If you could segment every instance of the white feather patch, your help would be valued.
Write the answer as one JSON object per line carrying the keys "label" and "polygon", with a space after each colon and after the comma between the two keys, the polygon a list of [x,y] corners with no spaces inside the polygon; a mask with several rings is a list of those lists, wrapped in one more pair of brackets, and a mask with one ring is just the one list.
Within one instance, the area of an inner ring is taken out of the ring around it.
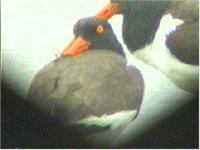
{"label": "white feather patch", "polygon": [[135,116],[137,111],[135,110],[131,110],[133,111],[123,111],[109,115],[105,115],[107,114],[100,116],[102,117],[91,116],[87,118],[77,121],[76,124],[80,124],[89,125],[87,126],[92,125],[97,125],[102,127],[110,125],[111,127],[111,129],[116,129],[120,127],[122,127],[128,124],[133,120]]}

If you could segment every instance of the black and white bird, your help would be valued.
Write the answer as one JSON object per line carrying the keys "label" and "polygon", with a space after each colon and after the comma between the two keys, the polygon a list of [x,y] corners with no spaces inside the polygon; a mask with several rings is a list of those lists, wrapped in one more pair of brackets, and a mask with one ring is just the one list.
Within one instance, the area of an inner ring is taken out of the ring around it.
{"label": "black and white bird", "polygon": [[49,63],[38,72],[32,82],[27,97],[36,105],[42,109],[46,113],[62,121],[66,126],[75,126],[75,127],[88,130],[84,134],[96,132],[102,132],[105,130],[122,128],[127,125],[135,119],[139,113],[144,91],[144,83],[142,75],[136,67],[127,65],[123,50],[112,29],[110,24],[106,21],[92,17],[81,19],[75,24],[73,31],[75,36],[74,40],[73,40],[62,53],[61,57]]}
{"label": "black and white bird", "polygon": [[134,1],[126,0],[122,1],[116,0],[111,0],[111,2],[102,10],[97,14],[98,17],[107,20],[116,14],[122,14],[123,18],[122,33],[124,42],[129,50],[138,58],[148,64],[158,69],[179,87],[187,91],[197,94],[199,85],[199,65],[198,67],[199,59],[199,35],[198,37],[199,29],[199,0],[187,0],[175,1],[171,0],[159,1],[155,0],[151,1]]}

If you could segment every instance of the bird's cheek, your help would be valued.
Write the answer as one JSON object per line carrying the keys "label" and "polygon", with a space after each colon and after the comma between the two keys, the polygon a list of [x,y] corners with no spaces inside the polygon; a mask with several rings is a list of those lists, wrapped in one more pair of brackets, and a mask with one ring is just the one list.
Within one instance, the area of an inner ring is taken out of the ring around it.
{"label": "bird's cheek", "polygon": [[81,54],[87,50],[88,50],[91,45],[91,43],[83,38],[82,37],[78,37],[76,38],[69,43],[67,47],[63,50],[62,55],[65,56],[76,56]]}

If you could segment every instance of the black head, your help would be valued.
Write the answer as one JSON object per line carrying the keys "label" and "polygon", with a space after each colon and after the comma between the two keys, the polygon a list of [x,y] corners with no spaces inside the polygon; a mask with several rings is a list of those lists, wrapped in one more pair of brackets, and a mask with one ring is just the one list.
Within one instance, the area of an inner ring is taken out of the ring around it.
{"label": "black head", "polygon": [[[89,18],[85,18],[78,20],[73,29],[75,37],[75,41],[78,39],[83,43],[78,45],[80,46],[75,48],[78,49],[78,54],[79,54],[86,50],[90,50],[97,49],[101,50],[101,49],[114,51],[115,52],[124,56],[124,53],[121,45],[118,41],[113,31],[111,26],[107,21],[93,17],[87,17]],[[68,46],[68,49],[62,53],[65,55],[77,55],[77,53],[74,53],[74,49],[72,53],[71,53]],[[71,45],[70,43],[70,47],[75,44],[74,40]],[[85,42],[87,43],[86,45],[84,44]]]}
{"label": "black head", "polygon": [[[123,14],[129,11],[129,9],[133,6],[129,5],[133,2],[133,0],[111,0],[111,3],[114,4],[119,4],[120,7],[119,8],[117,12],[117,14]],[[136,2],[138,1],[134,1],[134,4]]]}
{"label": "black head", "polygon": [[117,4],[119,5],[117,14],[118,13],[119,14],[127,15],[125,14],[131,13],[130,15],[134,13],[142,13],[144,15],[149,15],[153,13],[158,12],[163,13],[163,12],[170,2],[170,0],[165,0],[161,1],[157,0],[111,0],[112,5],[113,4]]}

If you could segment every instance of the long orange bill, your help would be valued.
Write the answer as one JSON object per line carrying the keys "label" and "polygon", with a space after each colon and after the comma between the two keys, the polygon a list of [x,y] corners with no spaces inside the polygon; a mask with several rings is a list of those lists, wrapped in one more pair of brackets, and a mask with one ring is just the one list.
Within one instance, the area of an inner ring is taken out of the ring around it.
{"label": "long orange bill", "polygon": [[109,20],[113,15],[117,14],[120,10],[120,5],[116,3],[108,3],[99,13],[95,15],[96,17],[104,20]]}
{"label": "long orange bill", "polygon": [[87,50],[88,50],[88,49],[91,44],[91,43],[81,37],[77,37],[77,38],[70,42],[68,46],[64,49],[61,55],[66,56],[76,56],[80,54],[81,54]]}

